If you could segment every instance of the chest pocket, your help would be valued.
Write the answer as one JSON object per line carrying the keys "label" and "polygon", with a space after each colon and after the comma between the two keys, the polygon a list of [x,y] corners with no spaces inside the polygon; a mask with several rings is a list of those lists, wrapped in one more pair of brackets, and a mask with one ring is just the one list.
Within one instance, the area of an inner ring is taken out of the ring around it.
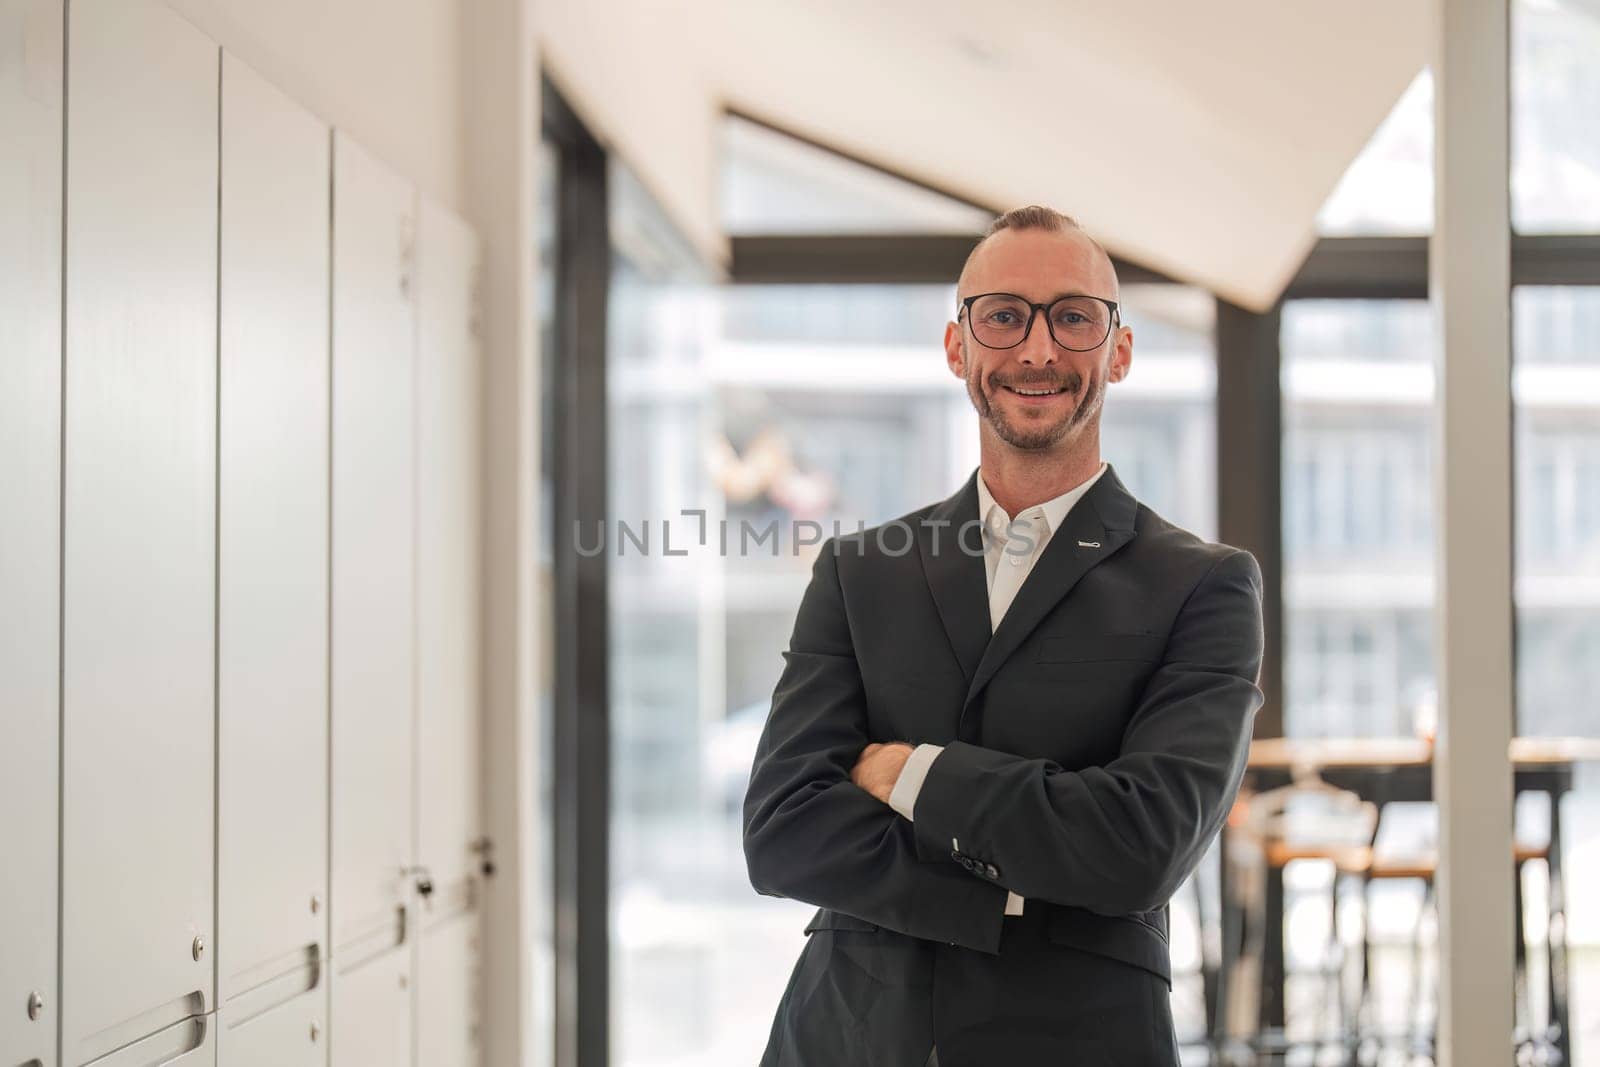
{"label": "chest pocket", "polygon": [[1035,661],[1041,663],[1081,663],[1114,661],[1156,663],[1161,659],[1165,644],[1164,639],[1155,635],[1133,632],[1123,633],[1090,632],[1040,637]]}
{"label": "chest pocket", "polygon": [[993,737],[994,747],[1027,755],[1047,757],[1071,769],[1102,764],[1115,757],[1128,721],[1150,676],[1157,670],[1165,649],[1165,639],[1146,632],[1097,632],[1040,634],[1031,657],[995,678],[993,700],[984,720],[985,734]]}

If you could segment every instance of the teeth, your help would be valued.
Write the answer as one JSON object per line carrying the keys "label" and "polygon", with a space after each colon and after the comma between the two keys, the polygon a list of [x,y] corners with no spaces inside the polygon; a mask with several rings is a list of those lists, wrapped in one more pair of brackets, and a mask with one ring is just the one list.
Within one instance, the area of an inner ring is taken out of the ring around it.
{"label": "teeth", "polygon": [[1013,391],[1025,396],[1039,396],[1052,395],[1059,390],[1029,390],[1013,388]]}

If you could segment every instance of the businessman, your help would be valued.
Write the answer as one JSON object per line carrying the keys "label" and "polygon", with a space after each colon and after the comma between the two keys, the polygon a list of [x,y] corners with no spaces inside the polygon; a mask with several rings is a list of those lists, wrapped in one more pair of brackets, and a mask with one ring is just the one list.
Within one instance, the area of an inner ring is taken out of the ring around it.
{"label": "businessman", "polygon": [[1121,320],[1117,276],[1108,255],[1069,216],[1034,206],[999,217],[965,263],[944,344],[948,369],[963,382],[978,416],[980,465],[951,497],[866,531],[828,538],[814,562],[757,751],[743,811],[743,846],[755,890],[818,905],[773,1023],[761,1067],[1031,1067],[1035,1065],[1175,1065],[1167,903],[1217,834],[1243,775],[1263,652],[1260,569],[1249,552],[1197,538],[1138,502],[1100,455],[1099,426],[1108,387],[1129,375],[1134,337]]}

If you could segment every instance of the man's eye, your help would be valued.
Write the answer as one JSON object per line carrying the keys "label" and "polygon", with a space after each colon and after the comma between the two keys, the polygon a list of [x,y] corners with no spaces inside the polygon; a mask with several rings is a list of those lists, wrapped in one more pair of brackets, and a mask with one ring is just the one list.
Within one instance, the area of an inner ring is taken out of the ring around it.
{"label": "man's eye", "polygon": [[1088,321],[1080,312],[1070,311],[1059,315],[1057,321],[1067,325],[1080,325]]}
{"label": "man's eye", "polygon": [[999,310],[990,314],[989,321],[996,325],[1014,325],[1018,320],[1018,316],[1014,311],[1006,310]]}

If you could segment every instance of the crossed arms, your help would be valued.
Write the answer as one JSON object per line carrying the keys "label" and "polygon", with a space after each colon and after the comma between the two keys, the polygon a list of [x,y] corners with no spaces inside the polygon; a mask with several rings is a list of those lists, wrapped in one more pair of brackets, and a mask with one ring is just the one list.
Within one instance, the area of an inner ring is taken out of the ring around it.
{"label": "crossed arms", "polygon": [[[816,557],[755,759],[743,812],[743,843],[751,883],[763,895],[788,897],[846,913],[908,935],[997,952],[1007,892],[1117,916],[1163,905],[1195,866],[1221,824],[1242,777],[1254,713],[1263,700],[1257,682],[1262,654],[1261,577],[1254,557],[1240,550],[1219,557],[1191,590],[1173,625],[1163,660],[1151,676],[1127,725],[1119,756],[1106,765],[1071,772],[1046,759],[1030,759],[959,741],[946,744],[920,786],[914,823],[851,781],[851,772],[868,744],[866,697],[851,640],[831,537]],[[951,860],[951,838],[1001,872],[998,878],[980,876]]]}

